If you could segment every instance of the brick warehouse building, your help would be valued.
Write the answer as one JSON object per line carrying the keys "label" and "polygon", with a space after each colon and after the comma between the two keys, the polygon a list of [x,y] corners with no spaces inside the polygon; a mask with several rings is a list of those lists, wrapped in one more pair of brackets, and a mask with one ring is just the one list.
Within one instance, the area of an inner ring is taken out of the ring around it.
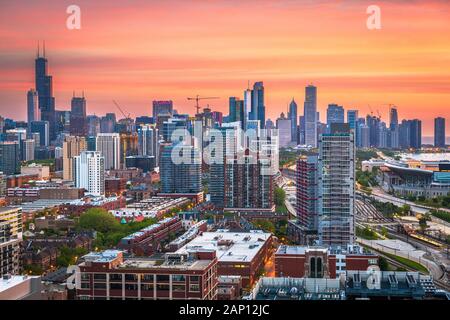
{"label": "brick warehouse building", "polygon": [[215,232],[204,232],[176,252],[179,253],[202,250],[215,250],[218,261],[218,276],[241,276],[242,280],[242,287],[254,286],[253,285],[257,279],[259,272],[264,266],[271,254],[273,235],[259,230],[253,230],[249,232],[234,232],[226,229],[222,229]]}
{"label": "brick warehouse building", "polygon": [[77,299],[84,300],[146,300],[177,299],[216,300],[218,279],[217,272],[217,259],[214,250],[195,252],[185,254],[167,253],[163,262],[149,258],[136,258],[124,259],[122,251],[108,250],[103,252],[93,252],[83,257],[84,261],[78,265],[80,269],[81,286],[76,293]]}
{"label": "brick warehouse building", "polygon": [[301,278],[305,277],[312,278],[334,278],[338,277],[340,273],[345,273],[347,270],[352,271],[366,271],[369,265],[378,265],[378,256],[370,253],[363,252],[362,248],[355,246],[350,246],[345,250],[334,250],[323,247],[313,247],[289,246],[281,245],[275,254],[275,273],[276,277],[292,277]]}

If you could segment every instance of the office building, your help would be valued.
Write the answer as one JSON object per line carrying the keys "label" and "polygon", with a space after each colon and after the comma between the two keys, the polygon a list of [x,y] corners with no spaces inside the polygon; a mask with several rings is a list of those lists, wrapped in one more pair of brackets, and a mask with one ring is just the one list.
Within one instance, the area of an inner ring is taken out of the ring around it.
{"label": "office building", "polygon": [[56,138],[55,123],[55,99],[53,96],[53,90],[52,77],[48,73],[48,61],[45,55],[45,43],[44,45],[43,54],[41,57],[39,50],[35,61],[35,87],[38,94],[38,104],[42,121],[47,121],[49,126],[49,140],[52,140]]}
{"label": "office building", "polygon": [[434,119],[434,146],[437,147],[445,147],[446,145],[446,135],[445,118],[439,117],[438,117]]}
{"label": "office building", "polygon": [[7,175],[12,175],[16,174],[20,172],[20,152],[19,143],[14,141],[5,141],[0,143],[0,171]]}
{"label": "office building", "polygon": [[103,196],[105,193],[105,171],[104,164],[105,160],[101,153],[97,151],[83,151],[79,155],[74,157],[74,166],[75,184],[77,188],[84,188],[87,194],[94,196]]}
{"label": "office building", "polygon": [[390,122],[389,127],[392,131],[393,130],[397,128],[399,124],[398,119],[398,115],[397,108],[394,106],[393,105],[390,109],[389,114],[389,118]]}
{"label": "office building", "polygon": [[114,133],[115,131],[116,121],[116,117],[114,113],[108,113],[100,119],[100,132],[103,133]]}
{"label": "office building", "polygon": [[322,134],[319,139],[319,186],[318,191],[319,197],[319,222],[318,226],[319,244],[326,246],[346,246],[354,242],[354,230],[355,172],[355,156],[354,139],[353,135],[350,131],[348,124],[331,124],[331,134]]}
{"label": "office building", "polygon": [[310,85],[305,88],[304,116],[304,144],[309,145],[313,147],[317,147],[317,124],[318,120],[317,113],[317,89],[314,85]]}
{"label": "office building", "polygon": [[138,128],[138,154],[142,156],[151,156],[155,157],[156,163],[157,165],[159,161],[159,131],[156,127],[148,125],[143,125]]}
{"label": "office building", "polygon": [[39,139],[40,137],[39,145],[42,146],[48,146],[50,141],[50,126],[48,121],[32,121],[31,124],[31,133],[39,133]]}
{"label": "office building", "polygon": [[293,98],[289,105],[288,119],[290,119],[291,123],[291,141],[295,143],[293,144],[297,144],[299,143],[298,138],[298,127],[297,122],[298,117],[297,116],[298,112],[298,108],[297,104]]}
{"label": "office building", "polygon": [[21,149],[21,160],[24,161],[29,161],[34,160],[35,146],[35,140],[31,139],[24,139],[21,144],[22,148]]}
{"label": "office building", "polygon": [[39,121],[40,119],[40,113],[38,105],[38,97],[37,93],[34,89],[30,89],[27,93],[27,116],[28,132],[31,133],[31,122],[34,121]]}
{"label": "office building", "polygon": [[343,107],[336,104],[329,104],[327,110],[327,125],[328,129],[329,129],[332,123],[343,123],[345,122],[344,118],[345,112],[344,114],[344,109]]}
{"label": "office building", "polygon": [[[259,120],[260,128],[264,128],[265,122],[265,115],[264,92],[264,86],[263,82],[255,82],[251,91],[251,105],[249,117],[250,120]],[[248,96],[244,96],[246,102],[248,101]],[[245,107],[248,107],[248,103],[245,103]]]}
{"label": "office building", "polygon": [[281,148],[285,148],[291,145],[292,139],[292,131],[291,133],[292,127],[291,122],[292,120],[285,117],[284,113],[281,113],[280,117],[276,120],[276,126],[278,130],[279,136],[279,147]]}
{"label": "office building", "polygon": [[246,128],[246,124],[247,120],[245,109],[245,105],[244,101],[236,97],[230,97],[229,100],[229,111],[228,122],[240,122],[241,124],[241,128],[244,129]]}
{"label": "office building", "polygon": [[74,157],[80,155],[80,153],[87,150],[87,146],[85,137],[73,136],[66,136],[63,145],[63,180],[74,180],[73,173],[73,163]]}
{"label": "office building", "polygon": [[153,108],[152,113],[153,119],[157,119],[160,116],[172,116],[174,113],[173,106],[173,102],[170,100],[161,100],[159,101],[153,101],[152,104]]}
{"label": "office building", "polygon": [[70,125],[70,134],[74,136],[86,136],[88,132],[88,129],[86,113],[86,101],[85,97],[76,97],[74,96],[71,101]]}
{"label": "office building", "polygon": [[96,136],[96,151],[100,151],[105,161],[105,170],[109,170],[113,169],[116,170],[120,169],[120,135],[117,133],[101,133]]}

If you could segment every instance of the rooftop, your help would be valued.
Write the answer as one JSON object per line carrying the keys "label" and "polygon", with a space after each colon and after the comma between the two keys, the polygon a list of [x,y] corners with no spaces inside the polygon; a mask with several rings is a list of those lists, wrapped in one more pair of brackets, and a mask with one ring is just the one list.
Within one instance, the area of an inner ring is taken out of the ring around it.
{"label": "rooftop", "polygon": [[215,250],[219,262],[251,262],[271,236],[271,234],[258,230],[253,230],[249,232],[232,232],[227,229],[222,229],[215,232],[205,232],[195,238],[189,243],[178,250],[177,253],[193,251],[211,250]]}

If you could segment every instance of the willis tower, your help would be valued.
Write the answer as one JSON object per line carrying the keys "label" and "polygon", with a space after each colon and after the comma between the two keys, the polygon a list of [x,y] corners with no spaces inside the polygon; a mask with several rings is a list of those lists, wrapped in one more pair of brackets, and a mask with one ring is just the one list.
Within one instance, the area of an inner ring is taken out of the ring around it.
{"label": "willis tower", "polygon": [[39,45],[37,55],[35,62],[35,82],[36,90],[38,94],[38,104],[41,115],[41,121],[49,121],[49,132],[50,140],[54,140],[56,136],[55,129],[55,99],[53,95],[52,76],[48,75],[48,61],[45,56],[45,44],[44,42],[43,51],[43,56],[40,56]]}

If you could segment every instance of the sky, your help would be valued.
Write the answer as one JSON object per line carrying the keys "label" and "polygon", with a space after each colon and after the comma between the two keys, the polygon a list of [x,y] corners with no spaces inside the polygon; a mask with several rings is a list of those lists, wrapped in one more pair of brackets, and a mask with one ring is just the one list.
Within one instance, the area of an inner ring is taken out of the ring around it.
{"label": "sky", "polygon": [[[50,73],[52,77],[57,110],[68,110],[73,92],[79,94],[84,91],[87,101],[88,113],[100,115],[113,111],[120,114],[113,103],[114,98],[131,116],[151,114],[151,101],[171,99],[179,113],[195,113],[194,103],[185,98],[197,95],[216,96],[221,99],[206,101],[212,109],[228,113],[228,96],[242,96],[249,82],[264,81],[266,114],[274,121],[294,97],[299,107],[299,115],[303,114],[304,86],[311,84],[318,86],[318,109],[324,122],[328,103],[337,103],[346,109],[360,109],[360,115],[379,112],[384,120],[388,121],[389,103],[397,106],[400,119],[419,118],[423,120],[423,135],[433,135],[433,117],[441,116],[447,117],[447,132],[450,132],[450,2],[445,0],[324,1],[320,0],[198,0],[130,1],[102,0],[90,1],[0,0],[0,115],[26,121],[26,91],[34,87],[34,62],[38,41],[45,41]],[[69,30],[66,26],[67,6],[77,4],[81,10],[81,30]],[[381,8],[381,30],[369,30],[366,25],[368,6],[374,4]]]}

